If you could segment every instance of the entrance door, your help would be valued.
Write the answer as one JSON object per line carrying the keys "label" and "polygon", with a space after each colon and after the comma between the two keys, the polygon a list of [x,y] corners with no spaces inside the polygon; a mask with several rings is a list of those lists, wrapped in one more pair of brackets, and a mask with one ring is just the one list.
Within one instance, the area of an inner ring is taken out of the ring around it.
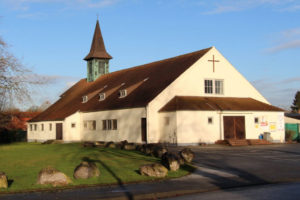
{"label": "entrance door", "polygon": [[243,116],[225,116],[223,117],[224,127],[224,139],[245,139],[245,117]]}
{"label": "entrance door", "polygon": [[145,142],[146,144],[147,140],[147,125],[146,118],[142,118],[141,121],[141,134],[142,142]]}
{"label": "entrance door", "polygon": [[63,135],[62,123],[56,123],[56,140],[61,140],[64,138],[62,137]]}

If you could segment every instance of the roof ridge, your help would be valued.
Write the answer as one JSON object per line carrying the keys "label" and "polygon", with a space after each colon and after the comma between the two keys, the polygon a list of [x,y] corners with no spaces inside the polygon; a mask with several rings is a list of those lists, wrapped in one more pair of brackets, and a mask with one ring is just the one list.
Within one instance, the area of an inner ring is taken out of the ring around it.
{"label": "roof ridge", "polygon": [[149,65],[161,62],[165,62],[171,60],[171,59],[175,59],[190,55],[191,55],[202,52],[203,51],[207,50],[207,51],[213,48],[214,47],[210,47],[208,48],[203,49],[196,51],[192,52],[183,54],[168,58],[164,59],[151,62],[135,66],[123,69],[108,73],[103,75],[98,78],[99,79],[103,78],[115,73],[127,71],[133,70],[140,67],[146,67],[146,65]]}

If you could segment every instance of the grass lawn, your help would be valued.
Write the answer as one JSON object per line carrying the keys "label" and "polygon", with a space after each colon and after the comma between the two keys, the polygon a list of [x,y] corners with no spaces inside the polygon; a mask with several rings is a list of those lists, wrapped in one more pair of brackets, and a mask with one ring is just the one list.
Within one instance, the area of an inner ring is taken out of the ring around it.
{"label": "grass lawn", "polygon": [[[9,189],[0,189],[0,192],[11,192],[29,190],[33,190],[43,188],[51,188],[51,186],[42,186],[36,184],[39,171],[44,167],[51,166],[61,171],[71,178],[72,181],[71,186],[81,185],[104,184],[121,184],[130,182],[154,180],[155,178],[140,175],[138,171],[141,165],[161,161],[157,158],[144,155],[137,151],[127,151],[118,149],[104,148],[93,148],[81,147],[81,145],[77,143],[65,144],[59,144],[43,145],[39,143],[14,143],[16,144],[0,145],[0,171],[6,172],[9,182]],[[96,165],[99,167],[101,176],[84,180],[77,180],[73,178],[73,172],[76,166],[84,159],[89,159],[95,161]],[[186,165],[176,172],[169,171],[167,178],[179,177],[187,174],[194,169]]]}

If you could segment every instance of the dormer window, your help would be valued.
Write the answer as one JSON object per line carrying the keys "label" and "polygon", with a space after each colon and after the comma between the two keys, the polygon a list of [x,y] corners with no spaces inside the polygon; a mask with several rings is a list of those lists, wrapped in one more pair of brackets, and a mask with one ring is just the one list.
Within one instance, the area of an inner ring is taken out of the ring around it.
{"label": "dormer window", "polygon": [[105,93],[100,93],[99,96],[99,101],[101,101],[105,100]]}
{"label": "dormer window", "polygon": [[86,103],[88,100],[88,96],[83,96],[82,99],[82,103]]}
{"label": "dormer window", "polygon": [[119,97],[122,98],[127,96],[127,90],[125,89],[123,89],[119,91]]}

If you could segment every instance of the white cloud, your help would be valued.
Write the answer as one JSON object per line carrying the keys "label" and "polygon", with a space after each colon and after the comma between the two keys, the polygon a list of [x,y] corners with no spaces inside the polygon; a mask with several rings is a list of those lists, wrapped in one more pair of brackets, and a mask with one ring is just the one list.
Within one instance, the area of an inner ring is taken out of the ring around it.
{"label": "white cloud", "polygon": [[283,43],[273,47],[266,50],[269,53],[274,53],[289,49],[291,49],[300,48],[300,40],[293,40],[295,41],[291,41]]}
{"label": "white cloud", "polygon": [[203,13],[204,14],[217,14],[230,12],[234,12],[241,11],[254,8],[261,6],[267,5],[274,8],[274,9],[279,8],[282,12],[284,8],[288,10],[285,11],[288,11],[294,9],[298,9],[298,5],[296,4],[295,0],[220,0],[218,1],[208,1],[210,2],[205,5],[210,4],[210,6],[213,6],[213,9]]}
{"label": "white cloud", "polygon": [[282,51],[289,49],[293,49],[300,48],[300,28],[293,28],[295,29],[291,29],[280,32],[282,33],[277,34],[278,39],[277,40],[273,47],[269,48],[265,50],[268,53],[274,53]]}

